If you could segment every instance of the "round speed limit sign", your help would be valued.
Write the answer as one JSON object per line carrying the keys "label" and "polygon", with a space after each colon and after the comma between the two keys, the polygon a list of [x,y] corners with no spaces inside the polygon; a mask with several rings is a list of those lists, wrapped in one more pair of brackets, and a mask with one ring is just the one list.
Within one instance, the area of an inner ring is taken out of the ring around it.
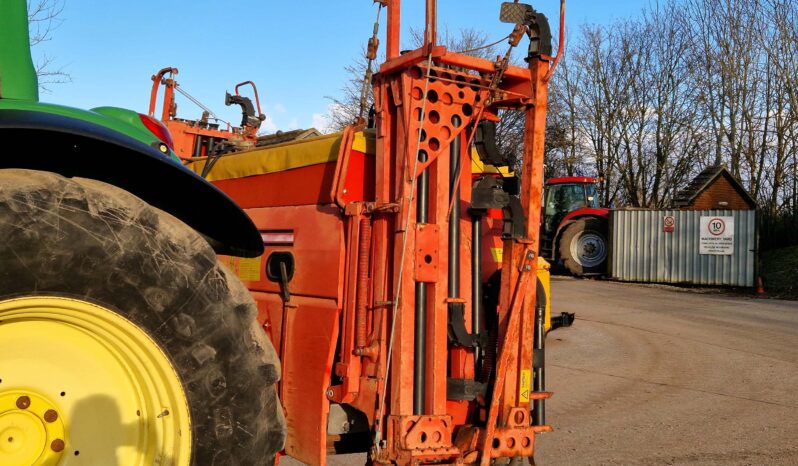
{"label": "round speed limit sign", "polygon": [[708,223],[707,230],[708,228],[708,232],[714,236],[719,236],[723,234],[726,230],[726,224],[724,220],[720,218],[712,218]]}

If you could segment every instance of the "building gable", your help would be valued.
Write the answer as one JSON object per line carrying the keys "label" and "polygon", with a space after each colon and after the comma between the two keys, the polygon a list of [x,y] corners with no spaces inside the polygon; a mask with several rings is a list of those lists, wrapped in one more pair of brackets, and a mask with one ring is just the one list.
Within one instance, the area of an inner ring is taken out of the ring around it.
{"label": "building gable", "polygon": [[713,166],[706,169],[690,182],[687,188],[678,193],[673,200],[674,207],[685,210],[705,210],[716,209],[739,210],[756,210],[756,203],[737,179],[723,166]]}

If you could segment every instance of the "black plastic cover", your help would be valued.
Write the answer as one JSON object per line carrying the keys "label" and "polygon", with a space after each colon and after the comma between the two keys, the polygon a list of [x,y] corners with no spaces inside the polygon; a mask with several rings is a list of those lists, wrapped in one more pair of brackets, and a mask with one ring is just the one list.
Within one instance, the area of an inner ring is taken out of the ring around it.
{"label": "black plastic cover", "polygon": [[49,171],[68,177],[80,177],[93,179],[108,183],[130,192],[150,204],[173,215],[202,234],[218,253],[248,257],[256,257],[262,254],[264,249],[260,234],[251,220],[228,196],[206,181],[177,162],[163,155],[157,149],[109,128],[82,120],[44,112],[5,109],[0,111],[0,169],[11,168]]}

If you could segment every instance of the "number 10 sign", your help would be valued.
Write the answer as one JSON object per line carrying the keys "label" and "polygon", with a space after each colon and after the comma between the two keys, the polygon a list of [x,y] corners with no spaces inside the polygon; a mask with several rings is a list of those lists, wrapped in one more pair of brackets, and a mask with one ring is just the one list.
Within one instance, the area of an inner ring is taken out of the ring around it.
{"label": "number 10 sign", "polygon": [[705,255],[732,255],[734,250],[734,217],[722,216],[700,216],[699,241],[699,253]]}

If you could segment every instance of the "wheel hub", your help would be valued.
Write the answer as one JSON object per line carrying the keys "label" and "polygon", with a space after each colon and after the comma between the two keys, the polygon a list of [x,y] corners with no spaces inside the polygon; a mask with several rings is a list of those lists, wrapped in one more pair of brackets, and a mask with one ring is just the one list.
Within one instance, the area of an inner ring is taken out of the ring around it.
{"label": "wheel hub", "polygon": [[581,234],[575,238],[571,245],[571,250],[573,256],[581,266],[589,268],[599,266],[607,257],[607,250],[604,238],[592,231],[588,231]]}
{"label": "wheel hub", "polygon": [[44,396],[33,391],[10,390],[0,392],[0,464],[14,466],[27,466],[51,464],[57,464],[64,451],[66,435],[63,418],[55,405]]}
{"label": "wheel hub", "polygon": [[186,466],[190,463],[191,433],[187,400],[180,380],[169,359],[156,342],[138,326],[110,309],[76,299],[38,296],[0,300],[0,466],[53,466],[72,459],[85,466],[149,466],[155,464]]}

